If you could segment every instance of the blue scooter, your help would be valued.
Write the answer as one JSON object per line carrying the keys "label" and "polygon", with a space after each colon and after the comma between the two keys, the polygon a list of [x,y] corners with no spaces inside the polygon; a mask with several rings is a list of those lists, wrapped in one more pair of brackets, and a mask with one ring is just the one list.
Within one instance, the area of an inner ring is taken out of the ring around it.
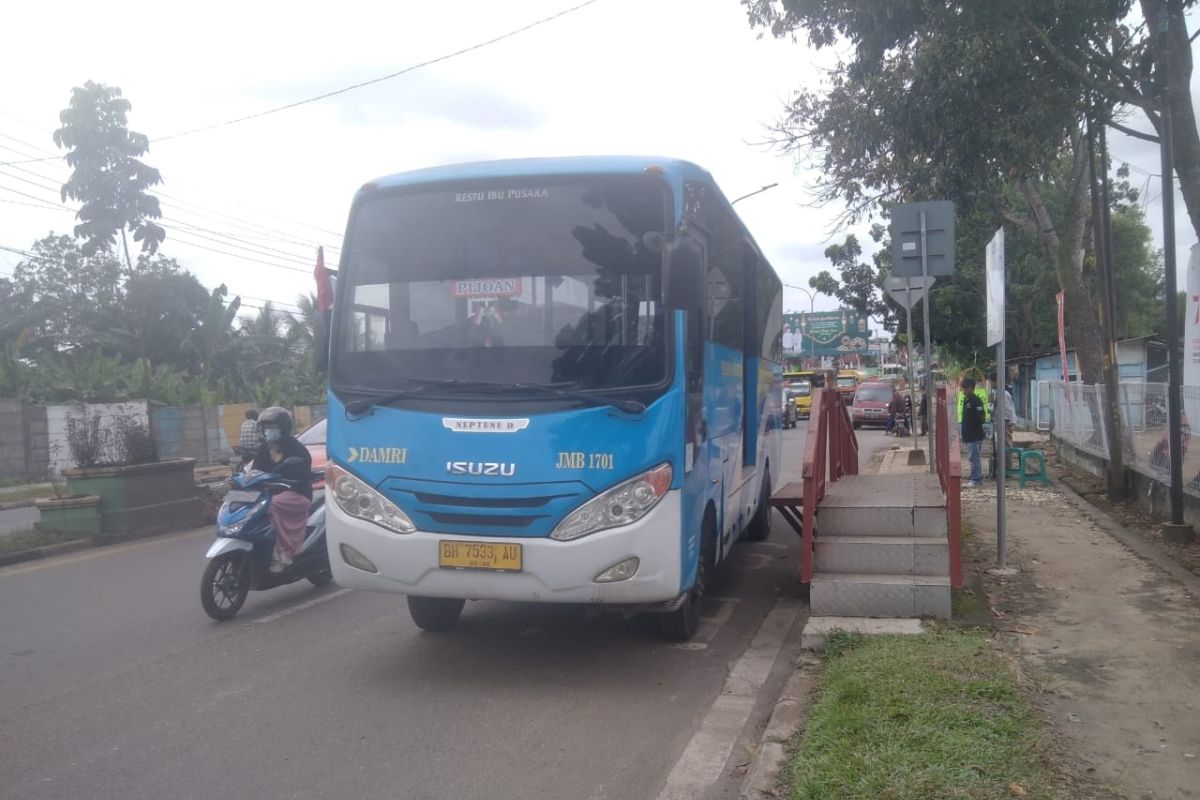
{"label": "blue scooter", "polygon": [[[275,533],[270,524],[269,509],[273,491],[294,488],[293,484],[274,472],[247,471],[232,478],[232,488],[227,494],[217,516],[217,538],[207,552],[208,564],[202,576],[201,599],[204,610],[214,620],[223,621],[233,618],[240,610],[251,590],[261,591],[305,579],[319,588],[333,581],[326,544],[324,495],[321,489],[315,493],[308,520],[305,541],[289,566],[280,572],[270,572],[270,566],[275,547]],[[323,480],[323,471],[313,471],[313,481]]]}

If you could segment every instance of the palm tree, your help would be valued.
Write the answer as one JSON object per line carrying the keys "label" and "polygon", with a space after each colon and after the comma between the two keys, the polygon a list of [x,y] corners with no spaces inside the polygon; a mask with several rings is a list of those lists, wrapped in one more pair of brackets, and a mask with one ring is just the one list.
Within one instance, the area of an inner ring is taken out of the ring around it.
{"label": "palm tree", "polygon": [[211,391],[215,391],[224,365],[226,373],[238,383],[239,350],[234,322],[241,305],[240,297],[236,296],[226,305],[225,298],[228,293],[227,287],[223,284],[212,291],[200,324],[188,339],[186,345],[200,363],[204,386]]}

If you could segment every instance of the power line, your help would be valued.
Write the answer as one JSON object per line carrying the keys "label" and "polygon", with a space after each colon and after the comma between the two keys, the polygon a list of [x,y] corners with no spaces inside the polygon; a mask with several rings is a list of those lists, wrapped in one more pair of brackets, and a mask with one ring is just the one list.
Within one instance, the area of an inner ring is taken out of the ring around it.
{"label": "power line", "polygon": [[32,203],[22,201],[0,198],[0,203],[25,206],[30,207],[49,210],[70,210],[65,208],[54,206],[44,202]]}
{"label": "power line", "polygon": [[226,251],[211,247],[181,238],[179,231],[174,231],[173,240],[189,246],[219,254],[280,269],[290,270],[310,275],[312,274],[312,270],[307,269],[296,266],[292,266],[264,260]]}
{"label": "power line", "polygon": [[[193,230],[186,232],[199,238],[228,246],[226,239],[238,243],[232,246],[240,246],[255,254],[278,260],[285,259],[294,264],[308,264],[308,259],[297,254],[257,244],[235,236],[199,226],[169,217],[163,216],[162,221],[172,223],[163,227],[169,229],[178,224]],[[12,174],[8,171],[0,170],[0,174],[19,180],[47,191],[54,191],[53,186]],[[34,199],[42,199],[0,184],[0,188]],[[30,173],[40,177],[51,180],[48,176],[43,176],[38,173]],[[64,206],[59,210],[70,211],[74,210]],[[204,235],[205,233],[214,234],[220,238]],[[47,208],[55,208],[47,204]]]}
{"label": "power line", "polygon": [[[237,124],[334,97],[354,90],[377,84],[450,59],[473,52],[516,36],[592,5],[600,0],[587,0],[581,3],[484,41],[460,49],[404,68],[388,74],[360,82],[318,95],[239,117],[186,130],[149,140],[154,143],[176,139]],[[60,157],[56,155],[47,157],[5,162],[0,162],[0,166],[5,166],[49,161]]]}
{"label": "power line", "polygon": [[[175,229],[172,236],[172,240],[184,245],[246,261],[260,264],[278,269],[282,269],[311,274],[311,269],[303,267],[255,258],[249,255],[235,253],[208,246],[180,236],[180,231]],[[32,195],[0,184],[0,190],[8,191],[35,200],[42,199]],[[224,242],[190,231],[184,232],[222,245]],[[74,213],[74,209],[64,207],[58,210]],[[305,263],[298,258],[292,264]],[[267,255],[260,252],[259,255]]]}
{"label": "power line", "polygon": [[336,96],[357,89],[380,83],[437,63],[487,47],[582,9],[593,4],[599,0],[584,0],[586,1],[500,35],[444,55],[418,63],[392,73],[357,83],[319,95],[240,117],[179,132],[151,140],[155,142],[166,141],[216,129],[259,118]]}
{"label": "power line", "polygon": [[[47,263],[57,263],[54,259],[34,253],[30,251],[5,245],[0,245],[0,250],[20,256],[25,260]],[[235,293],[236,297],[259,301],[264,304],[269,303],[277,307],[282,307],[286,314],[288,309],[295,312],[302,311],[299,306],[281,301]],[[261,306],[251,306],[257,308],[261,310]],[[9,272],[10,277],[15,273]],[[241,305],[249,305],[244,303]]]}
{"label": "power line", "polygon": [[[332,251],[340,251],[337,247],[303,237],[282,229],[251,222],[176,196],[156,188],[153,194],[173,201],[177,204],[191,208],[183,208],[187,213],[214,220],[268,238],[272,238],[282,242],[323,246]],[[299,228],[305,228],[339,237],[342,233],[306,223],[276,214],[272,212],[238,203],[240,207],[287,222]],[[45,149],[28,141],[0,132],[0,137],[13,141],[35,152],[50,152]],[[52,181],[57,181],[61,179],[18,166],[17,171]],[[6,144],[0,143],[0,148],[22,155],[27,155],[24,151]],[[29,162],[8,162],[8,164],[0,163],[0,167]],[[192,209],[212,212],[207,214]],[[258,234],[257,229],[267,233]]]}

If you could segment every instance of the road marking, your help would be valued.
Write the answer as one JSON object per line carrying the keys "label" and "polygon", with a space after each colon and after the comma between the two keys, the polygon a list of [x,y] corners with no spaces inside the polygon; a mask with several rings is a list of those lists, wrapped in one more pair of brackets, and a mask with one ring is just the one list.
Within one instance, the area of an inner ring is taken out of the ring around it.
{"label": "road marking", "polygon": [[207,528],[186,533],[157,537],[151,539],[120,545],[105,546],[77,555],[47,558],[29,564],[0,569],[0,577],[5,577],[43,570],[58,566],[62,566],[112,555],[116,555],[139,549],[171,542],[185,541],[203,536],[213,537],[213,529]]}
{"label": "road marking", "polygon": [[657,800],[693,800],[702,796],[720,777],[727,761],[755,705],[757,694],[765,682],[803,603],[796,598],[780,598],[766,617],[748,648],[733,666],[719,695],[704,717],[695,733],[670,773]]}
{"label": "road marking", "polygon": [[342,588],[331,593],[324,595],[260,618],[253,620],[255,624],[269,623],[298,612],[327,602],[351,592],[351,588]]}

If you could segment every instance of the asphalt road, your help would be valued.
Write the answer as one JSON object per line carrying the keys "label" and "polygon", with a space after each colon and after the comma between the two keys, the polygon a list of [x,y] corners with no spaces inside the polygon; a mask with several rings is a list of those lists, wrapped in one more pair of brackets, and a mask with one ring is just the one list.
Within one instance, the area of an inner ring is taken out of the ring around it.
{"label": "asphalt road", "polygon": [[[213,624],[199,608],[198,584],[211,531],[199,530],[0,569],[0,798],[115,798],[145,800],[227,797],[282,798],[337,797],[367,798],[548,799],[656,798],[740,656],[780,597],[795,596],[798,550],[796,536],[777,517],[768,542],[740,546],[705,607],[705,623],[694,643],[664,644],[645,620],[590,614],[582,608],[471,602],[457,631],[424,635],[411,623],[402,597],[299,584],[252,595],[240,616],[231,623]],[[800,626],[795,625],[739,739],[744,743],[760,728],[785,676]],[[804,427],[785,433],[785,480],[798,479]],[[734,747],[711,798],[731,795],[744,754]],[[886,442],[878,432],[860,436],[863,460]]]}

